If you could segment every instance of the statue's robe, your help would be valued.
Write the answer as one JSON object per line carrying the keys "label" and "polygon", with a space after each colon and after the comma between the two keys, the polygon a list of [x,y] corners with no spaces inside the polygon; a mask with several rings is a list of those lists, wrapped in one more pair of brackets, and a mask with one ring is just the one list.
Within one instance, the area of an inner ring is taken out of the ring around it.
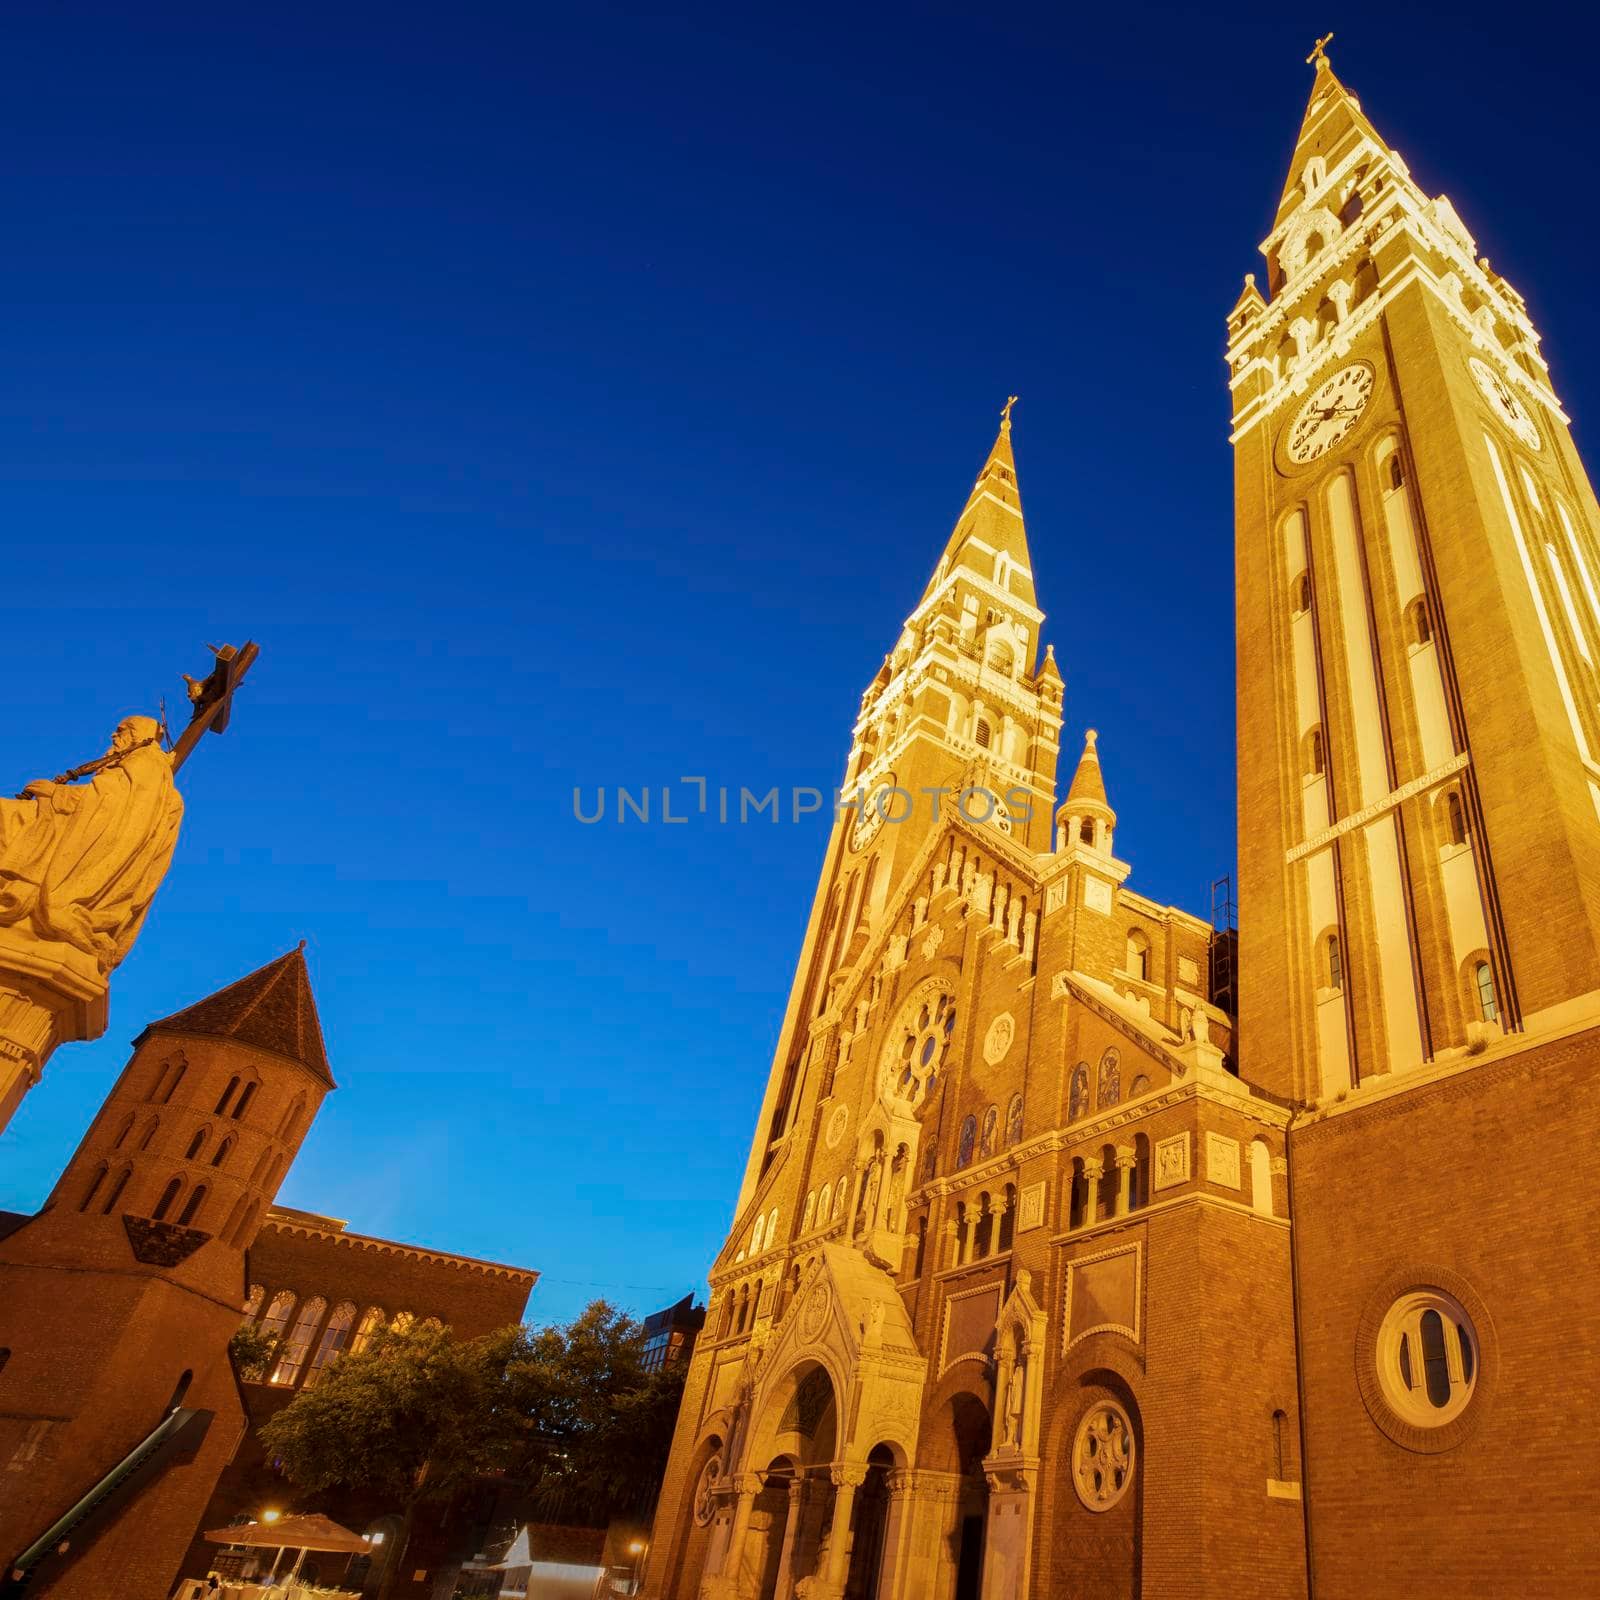
{"label": "statue's robe", "polygon": [[133,750],[85,784],[35,785],[44,792],[17,800],[0,800],[0,926],[29,926],[36,937],[66,943],[94,957],[102,973],[115,967],[131,947],[175,849],[183,805],[173,782],[170,758],[153,742]]}

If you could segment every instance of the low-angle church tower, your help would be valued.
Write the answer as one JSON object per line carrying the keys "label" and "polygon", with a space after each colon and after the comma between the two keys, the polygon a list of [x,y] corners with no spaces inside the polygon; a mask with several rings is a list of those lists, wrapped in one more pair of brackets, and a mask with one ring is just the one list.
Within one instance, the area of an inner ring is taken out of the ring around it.
{"label": "low-angle church tower", "polygon": [[[1600,1124],[1600,518],[1523,298],[1484,258],[1451,200],[1422,189],[1317,48],[1313,87],[1265,254],[1265,290],[1250,278],[1228,321],[1236,473],[1241,950],[1240,1065],[1244,1076],[1300,1104],[1291,1133],[1310,1566],[1315,1593],[1326,1600],[1432,1592],[1574,1594],[1600,1561],[1590,1516],[1598,1429],[1585,1396],[1600,1377],[1594,1340],[1574,1335],[1600,1313],[1593,1263],[1592,1153]],[[1537,1480],[1511,1490],[1508,1460],[1538,1461]]]}
{"label": "low-angle church tower", "polygon": [[326,1093],[334,1088],[301,950],[295,950],[202,1001],[149,1026],[42,1210],[33,1217],[0,1214],[0,1574],[34,1595],[90,1600],[109,1594],[166,1595],[218,1476],[239,1443],[246,1417],[227,1347],[246,1303],[246,1254]]}
{"label": "low-angle church tower", "polygon": [[843,776],[844,807],[833,829],[730,1234],[710,1273],[712,1303],[692,1363],[654,1533],[645,1592],[662,1600],[1019,1600],[1028,1595],[1293,1595],[1304,1582],[1283,1142],[1288,1108],[1244,1086],[1230,1069],[1232,1017],[1213,1002],[1213,953],[1227,939],[1202,920],[1134,893],[1102,746],[1089,730],[1064,801],[1055,792],[1064,682],[1041,627],[1007,415],[928,584],[863,698]]}

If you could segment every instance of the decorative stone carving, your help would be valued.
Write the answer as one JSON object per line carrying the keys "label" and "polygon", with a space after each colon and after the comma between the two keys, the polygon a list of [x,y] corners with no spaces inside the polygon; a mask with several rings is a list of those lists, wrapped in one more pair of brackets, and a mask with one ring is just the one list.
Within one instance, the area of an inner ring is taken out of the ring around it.
{"label": "decorative stone carving", "polygon": [[925,960],[933,960],[942,943],[944,935],[942,926],[935,924],[929,930],[921,945],[922,954]]}
{"label": "decorative stone carving", "polygon": [[850,1112],[847,1104],[841,1103],[834,1107],[830,1113],[825,1132],[825,1142],[828,1149],[836,1148],[844,1136],[849,1124]]}
{"label": "decorative stone carving", "polygon": [[1206,1134],[1206,1176],[1209,1181],[1222,1186],[1238,1189],[1241,1183],[1240,1141],[1209,1130]]}
{"label": "decorative stone carving", "polygon": [[1153,1186],[1156,1191],[1180,1185],[1190,1179],[1190,1143],[1188,1130],[1159,1141],[1155,1144]]}
{"label": "decorative stone carving", "polygon": [[1021,1233],[1043,1225],[1047,1182],[1041,1180],[1022,1189],[1019,1196],[1016,1232]]}
{"label": "decorative stone carving", "polygon": [[128,1215],[121,1217],[135,1258],[143,1264],[164,1267],[175,1267],[190,1256],[213,1236],[209,1233],[175,1224]]}
{"label": "decorative stone carving", "polygon": [[818,1339],[826,1326],[831,1303],[831,1296],[826,1285],[818,1282],[806,1297],[801,1314],[801,1332],[809,1342]]}
{"label": "decorative stone carving", "polygon": [[985,1035],[982,1051],[985,1062],[991,1066],[997,1065],[1007,1054],[1015,1036],[1015,1019],[1008,1010],[994,1018]]}

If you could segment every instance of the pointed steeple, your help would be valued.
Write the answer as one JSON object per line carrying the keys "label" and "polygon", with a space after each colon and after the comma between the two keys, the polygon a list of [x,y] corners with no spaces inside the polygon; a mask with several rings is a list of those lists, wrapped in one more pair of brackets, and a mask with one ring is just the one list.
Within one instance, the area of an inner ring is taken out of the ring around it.
{"label": "pointed steeple", "polygon": [[1323,170],[1330,173],[1356,140],[1365,137],[1391,156],[1393,152],[1362,111],[1359,99],[1338,79],[1322,49],[1325,39],[1307,60],[1315,65],[1314,79],[1275,218],[1274,232],[1309,199],[1317,199],[1315,191],[1308,193],[1305,181],[1310,163],[1320,157]]}
{"label": "pointed steeple", "polygon": [[1012,395],[1003,409],[999,431],[922,598],[929,599],[955,569],[962,568],[988,582],[999,582],[1004,591],[1031,608],[1037,604],[1011,438],[1011,410],[1018,398]]}
{"label": "pointed steeple", "polygon": [[227,1038],[247,1046],[267,1050],[303,1065],[334,1088],[302,945],[179,1012],[149,1024],[143,1033],[157,1032]]}

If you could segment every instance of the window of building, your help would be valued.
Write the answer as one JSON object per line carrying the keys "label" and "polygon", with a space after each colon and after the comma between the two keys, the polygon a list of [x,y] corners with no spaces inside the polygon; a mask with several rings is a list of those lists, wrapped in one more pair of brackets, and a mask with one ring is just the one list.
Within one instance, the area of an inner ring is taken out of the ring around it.
{"label": "window of building", "polygon": [[1069,1197],[1068,1228],[1073,1230],[1083,1226],[1086,1216],[1089,1190],[1084,1161],[1075,1158],[1072,1163]]}
{"label": "window of building", "polygon": [[203,1128],[195,1133],[188,1146],[185,1153],[185,1160],[191,1160],[200,1154],[205,1144],[208,1132],[207,1128]]}
{"label": "window of building", "polygon": [[1113,1400],[1103,1400],[1091,1406],[1080,1422],[1072,1450],[1072,1471],[1074,1486],[1081,1502],[1092,1512],[1107,1511],[1122,1499],[1132,1481],[1135,1461],[1135,1444],[1132,1426],[1123,1407]]}
{"label": "window of building", "polygon": [[125,1167],[108,1195],[101,1214],[110,1215],[120,1200],[123,1192],[131,1176],[131,1167]]}
{"label": "window of building", "polygon": [[1325,770],[1325,744],[1321,727],[1310,730],[1306,737],[1306,756],[1305,761],[1307,774],[1314,777],[1322,775]]}
{"label": "window of building", "polygon": [[253,1080],[246,1083],[241,1092],[231,1114],[235,1121],[242,1119],[260,1085]]}
{"label": "window of building", "polygon": [[249,1293],[244,1305],[242,1325],[247,1326],[253,1323],[261,1307],[265,1294],[264,1287],[258,1283],[250,1285]]}
{"label": "window of building", "polygon": [[180,1225],[185,1226],[197,1225],[199,1214],[207,1196],[207,1186],[201,1183],[190,1194],[178,1219]]}
{"label": "window of building", "polygon": [[958,1143],[957,1162],[957,1170],[965,1167],[971,1163],[976,1145],[977,1135],[977,1121],[974,1115],[969,1114],[961,1124]]}
{"label": "window of building", "polygon": [[1259,1214],[1270,1216],[1274,1214],[1270,1149],[1262,1139],[1254,1139],[1249,1147],[1252,1208]]}
{"label": "window of building", "polygon": [[1405,480],[1404,465],[1399,451],[1397,448],[1389,457],[1386,464],[1384,476],[1388,489],[1393,490],[1403,487]]}
{"label": "window of building", "polygon": [[306,1095],[302,1092],[287,1109],[279,1123],[278,1138],[291,1142],[296,1131],[298,1122],[306,1103]]}
{"label": "window of building", "polygon": [[404,1336],[410,1332],[416,1321],[415,1314],[406,1310],[397,1313],[391,1322],[389,1332],[399,1336]]}
{"label": "window of building", "polygon": [[1150,962],[1150,944],[1147,936],[1141,930],[1133,929],[1127,936],[1125,954],[1125,971],[1132,977],[1141,981],[1148,981]]}
{"label": "window of building", "polygon": [[163,1104],[170,1102],[174,1093],[184,1078],[187,1068],[185,1059],[181,1055],[163,1064],[162,1071],[152,1099]]}
{"label": "window of building", "polygon": [[1080,1061],[1074,1068],[1071,1076],[1069,1094],[1069,1120],[1077,1120],[1086,1114],[1088,1108],[1089,1086],[1088,1067],[1086,1062]]}
{"label": "window of building", "polygon": [[135,1118],[130,1112],[122,1124],[118,1133],[111,1146],[113,1151],[121,1148],[132,1130]]}
{"label": "window of building", "polygon": [[1013,1093],[1008,1106],[1006,1122],[1005,1143],[1008,1148],[1019,1143],[1023,1136],[1023,1125],[1024,1103],[1022,1093]]}
{"label": "window of building", "polygon": [[1105,1051],[1099,1066],[1098,1097],[1097,1108],[1102,1111],[1119,1103],[1121,1098],[1120,1081],[1120,1060],[1118,1050],[1112,1048]]}
{"label": "window of building", "polygon": [[1474,981],[1480,1014],[1484,1020],[1493,1021],[1498,1019],[1498,1011],[1492,971],[1488,963],[1480,960],[1474,967]]}
{"label": "window of building", "polygon": [[160,1125],[160,1118],[152,1117],[145,1130],[140,1142],[139,1149],[142,1151],[148,1149],[153,1141]]}
{"label": "window of building", "polygon": [[296,1295],[290,1290],[282,1290],[274,1295],[259,1323],[259,1331],[266,1337],[276,1340],[281,1339],[287,1330],[296,1302]]}
{"label": "window of building", "polygon": [[1406,1294],[1392,1306],[1380,1325],[1376,1350],[1379,1379],[1385,1398],[1402,1419],[1418,1427],[1435,1427],[1451,1421],[1463,1411],[1472,1397],[1478,1364],[1476,1333],[1464,1308],[1454,1298],[1434,1289],[1419,1289]]}
{"label": "window of building", "polygon": [[367,1348],[378,1331],[385,1325],[386,1313],[382,1307],[371,1306],[363,1313],[349,1346],[352,1353],[358,1353]]}
{"label": "window of building", "polygon": [[1274,1411],[1272,1417],[1272,1447],[1273,1455],[1272,1478],[1278,1482],[1287,1482],[1287,1418],[1285,1412],[1280,1409]]}
{"label": "window of building", "polygon": [[1343,966],[1342,951],[1339,935],[1335,932],[1327,935],[1325,942],[1325,950],[1328,986],[1335,990],[1343,990]]}
{"label": "window of building", "polygon": [[269,1378],[270,1383],[277,1386],[293,1386],[300,1376],[311,1343],[326,1307],[326,1302],[319,1295],[304,1302],[300,1307],[290,1330],[281,1347]]}
{"label": "window of building", "polygon": [[1004,1208],[1000,1216],[996,1248],[1003,1252],[1012,1249],[1014,1237],[1017,1198],[1015,1186],[1007,1183],[1004,1190]]}
{"label": "window of building", "polygon": [[349,1341],[356,1317],[356,1306],[350,1302],[343,1302],[335,1306],[319,1341],[303,1386],[310,1387],[317,1381],[325,1367],[342,1353]]}
{"label": "window of building", "polygon": [[108,1167],[103,1163],[95,1173],[79,1207],[80,1212],[87,1212],[108,1175]]}
{"label": "window of building", "polygon": [[972,1209],[974,1218],[973,1237],[973,1255],[976,1260],[987,1257],[995,1247],[995,1213],[988,1193],[978,1195]]}
{"label": "window of building", "polygon": [[220,1168],[231,1151],[235,1141],[231,1134],[221,1142],[211,1161],[212,1168]]}
{"label": "window of building", "polygon": [[1091,819],[1085,819],[1080,823],[1079,832],[1079,842],[1092,847],[1095,843],[1095,822]]}
{"label": "window of building", "polygon": [[234,1248],[243,1249],[248,1247],[254,1240],[263,1202],[259,1197],[251,1201],[243,1210],[237,1224],[228,1235],[229,1242]]}
{"label": "window of building", "polygon": [[236,1074],[230,1078],[215,1106],[215,1114],[219,1116],[225,1114],[240,1083],[240,1077]]}
{"label": "window of building", "polygon": [[1452,845],[1466,844],[1467,838],[1467,831],[1463,804],[1459,792],[1452,788],[1445,796],[1446,818],[1446,830],[1449,841]]}
{"label": "window of building", "polygon": [[976,724],[975,741],[981,748],[990,748],[992,741],[992,731],[987,719],[979,718]]}
{"label": "window of building", "polygon": [[1293,581],[1291,588],[1293,613],[1304,614],[1311,610],[1311,581],[1308,572],[1301,572]]}
{"label": "window of building", "polygon": [[163,1220],[175,1202],[182,1188],[181,1178],[175,1177],[168,1182],[151,1214],[153,1220]]}
{"label": "window of building", "polygon": [[914,1263],[912,1276],[919,1279],[924,1272],[928,1224],[928,1217],[924,1215],[918,1219],[916,1230],[916,1242]]}
{"label": "window of building", "polygon": [[1431,622],[1426,596],[1419,596],[1406,609],[1408,642],[1419,647],[1431,643]]}

